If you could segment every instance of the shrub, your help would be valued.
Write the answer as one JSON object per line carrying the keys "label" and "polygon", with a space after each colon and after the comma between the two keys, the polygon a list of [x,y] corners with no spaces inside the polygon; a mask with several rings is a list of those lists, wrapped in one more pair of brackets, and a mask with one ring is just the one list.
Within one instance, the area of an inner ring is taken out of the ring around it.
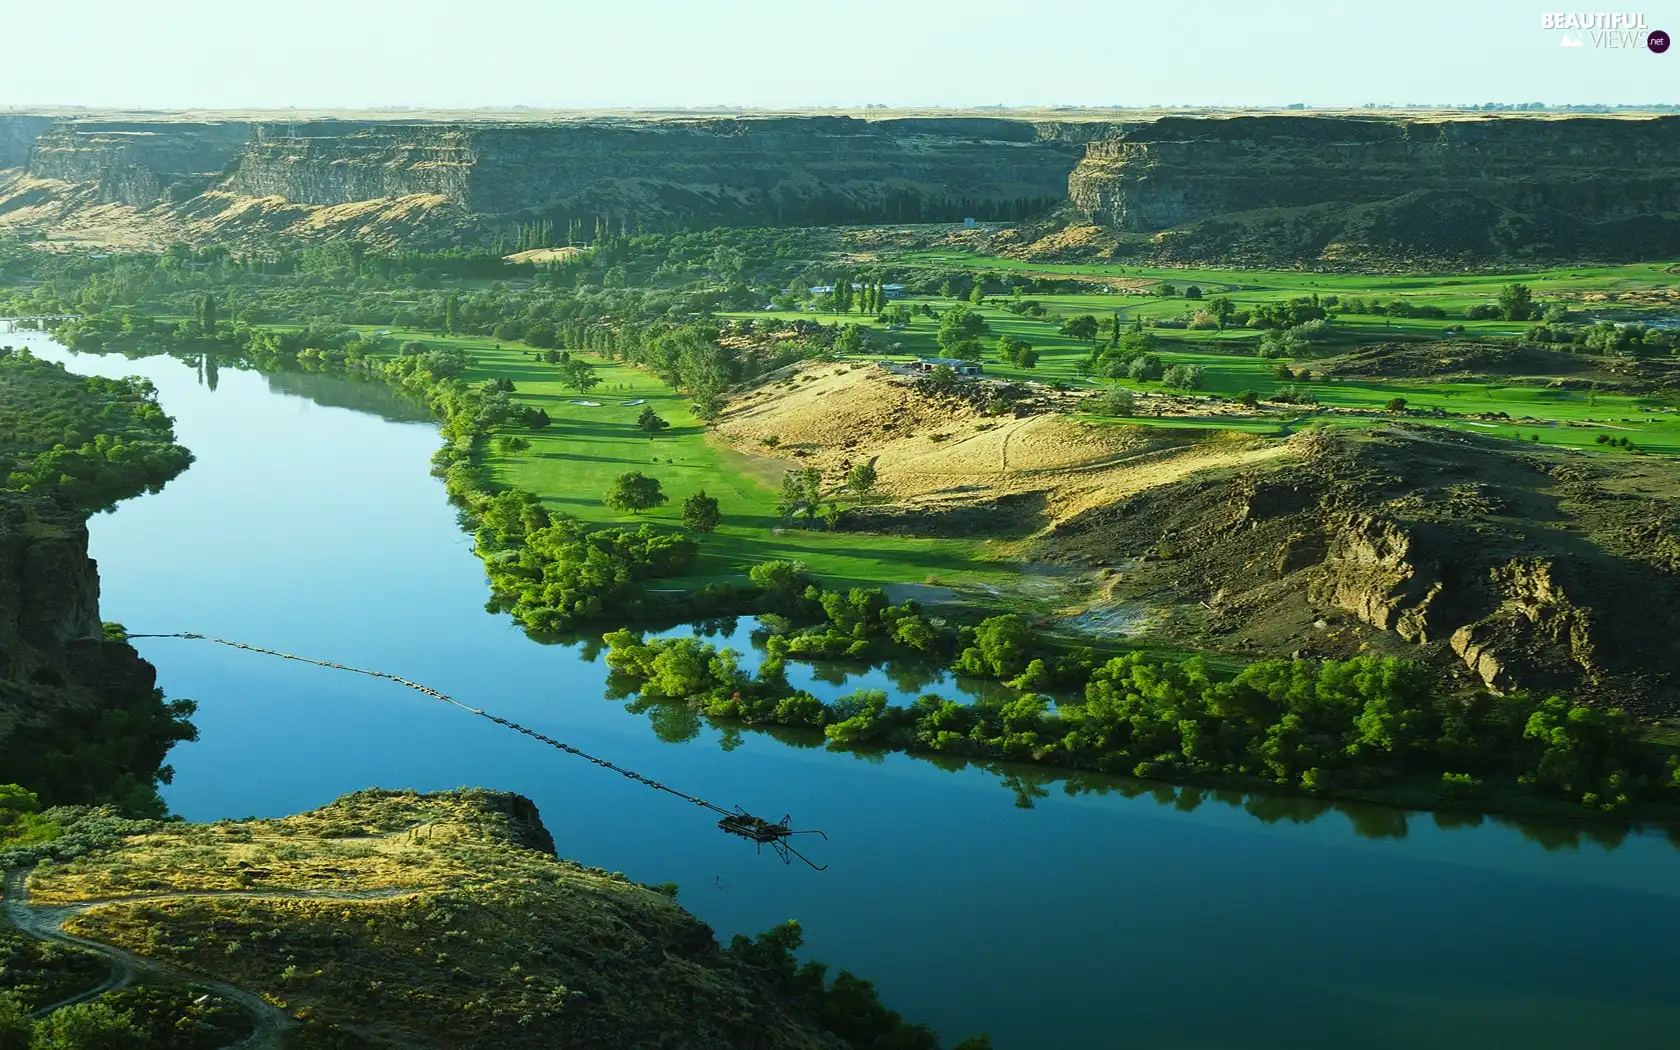
{"label": "shrub", "polygon": [[1162,378],[1163,385],[1174,388],[1187,390],[1202,388],[1204,381],[1204,371],[1201,365],[1187,364],[1175,364],[1164,372]]}

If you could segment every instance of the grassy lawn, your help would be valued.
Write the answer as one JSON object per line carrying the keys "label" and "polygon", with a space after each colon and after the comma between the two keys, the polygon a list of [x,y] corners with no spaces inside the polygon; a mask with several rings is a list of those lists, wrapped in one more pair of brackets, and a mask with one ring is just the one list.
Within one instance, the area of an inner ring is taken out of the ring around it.
{"label": "grassy lawn", "polygon": [[[1289,271],[1197,270],[1105,265],[1046,264],[951,251],[911,253],[895,261],[990,271],[1016,271],[1048,276],[1106,276],[1200,285],[1206,298],[1228,295],[1239,309],[1313,293],[1441,306],[1454,316],[1440,319],[1335,314],[1336,341],[1323,352],[1385,340],[1441,338],[1448,327],[1464,330],[1468,337],[1508,337],[1526,330],[1527,324],[1498,321],[1466,322],[1461,316],[1468,305],[1493,301],[1503,285],[1518,280],[1532,287],[1537,297],[1646,290],[1680,283],[1666,264],[1568,268],[1520,273],[1457,275],[1344,275]],[[1361,382],[1321,380],[1307,383],[1322,406],[1381,411],[1393,397],[1405,398],[1409,408],[1458,414],[1507,413],[1515,423],[1409,418],[1468,431],[1625,454],[1625,450],[1601,448],[1597,437],[1628,437],[1639,449],[1680,454],[1680,418],[1671,399],[1496,383],[1450,383],[1415,379]],[[1001,309],[1010,299],[991,296],[980,308],[990,328],[982,340],[990,347],[1004,333],[1026,341],[1041,353],[1034,370],[1019,369],[988,356],[984,368],[989,376],[1095,387],[1075,369],[1091,346],[1058,333],[1060,321],[1074,315],[1175,318],[1200,305],[1190,300],[1114,291],[1026,296],[1048,309],[1044,319],[1027,318]],[[1273,375],[1277,363],[1251,356],[1260,332],[1242,327],[1222,332],[1153,328],[1164,364],[1193,363],[1204,368],[1206,392],[1230,397],[1250,389],[1265,397],[1289,382]],[[936,320],[918,314],[907,327],[879,331],[895,359],[938,355]],[[786,311],[737,313],[730,316],[878,325],[859,316]],[[1260,432],[1283,429],[1276,423],[1231,424],[1214,418],[1200,425]],[[948,309],[953,299],[910,297],[904,303]],[[1120,384],[1141,391],[1160,387],[1126,381]],[[1338,418],[1342,425],[1369,425],[1369,420]],[[1311,360],[1295,360],[1293,366],[1313,369]]]}
{"label": "grassy lawn", "polygon": [[[552,422],[545,430],[521,431],[533,447],[511,456],[492,451],[488,459],[495,482],[536,492],[549,507],[592,523],[634,526],[643,521],[669,527],[681,525],[680,501],[701,488],[719,500],[723,521],[717,532],[703,539],[695,575],[671,586],[725,579],[741,579],[749,566],[776,558],[799,559],[828,582],[921,582],[932,575],[943,582],[993,582],[1013,575],[1011,565],[989,561],[986,544],[969,541],[884,537],[784,527],[775,509],[781,474],[792,465],[785,461],[742,456],[707,442],[703,428],[687,408],[688,401],[651,375],[587,354],[603,383],[582,397],[558,382],[558,369],[522,352],[522,347],[479,338],[397,330],[392,336],[469,350],[475,362],[470,382],[505,376],[516,384],[515,399],[547,411]],[[639,516],[610,511],[600,502],[613,477],[636,470],[658,479],[671,502]],[[634,423],[646,405],[672,425],[651,440]],[[599,402],[599,407],[577,405],[577,401]]]}

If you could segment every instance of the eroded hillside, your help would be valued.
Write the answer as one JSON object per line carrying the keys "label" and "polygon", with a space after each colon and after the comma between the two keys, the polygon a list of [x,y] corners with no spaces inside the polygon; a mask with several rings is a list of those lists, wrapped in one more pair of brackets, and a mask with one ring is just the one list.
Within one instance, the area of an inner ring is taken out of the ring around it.
{"label": "eroded hillside", "polygon": [[999,415],[965,399],[935,397],[909,379],[866,366],[827,365],[763,385],[736,400],[717,422],[717,436],[745,453],[818,468],[834,487],[856,463],[874,463],[884,504],[852,511],[852,527],[1010,538],[1025,559],[1075,566],[1090,575],[1089,600],[1066,611],[1078,627],[1098,633],[1151,634],[1164,641],[1249,654],[1347,656],[1373,651],[1424,659],[1468,683],[1497,689],[1559,689],[1654,714],[1673,713],[1676,648],[1672,609],[1680,606],[1680,470],[1663,458],[1609,460],[1420,425],[1390,424],[1367,430],[1310,428],[1284,439],[1226,432],[1088,422],[1067,414],[1078,395],[1044,392]]}

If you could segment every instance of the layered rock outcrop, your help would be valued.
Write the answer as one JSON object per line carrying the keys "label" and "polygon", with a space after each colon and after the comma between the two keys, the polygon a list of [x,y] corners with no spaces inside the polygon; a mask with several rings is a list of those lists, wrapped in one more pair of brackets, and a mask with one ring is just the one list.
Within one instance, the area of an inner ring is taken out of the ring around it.
{"label": "layered rock outcrop", "polygon": [[1258,470],[1180,480],[1083,513],[1053,529],[1045,555],[1125,565],[1121,586],[1140,596],[1174,595],[1211,634],[1193,639],[1197,645],[1283,655],[1351,656],[1371,652],[1431,660],[1444,672],[1491,690],[1556,691],[1656,715],[1680,712],[1680,676],[1675,676],[1680,580],[1666,556],[1680,531],[1673,506],[1647,489],[1680,484],[1680,474],[1661,464],[1591,464],[1561,452],[1514,453],[1506,446],[1433,428],[1399,426],[1366,433],[1302,434],[1291,440],[1291,459]]}
{"label": "layered rock outcrop", "polygon": [[1488,119],[1425,121],[1270,116],[1215,119],[1166,118],[1091,144],[1069,180],[1070,200],[1092,219],[1130,231],[1151,232],[1249,210],[1302,207],[1330,202],[1372,202],[1430,190],[1474,195],[1520,211],[1559,210],[1589,221],[1616,220],[1680,209],[1680,116],[1645,119]]}
{"label": "layered rock outcrop", "polygon": [[250,125],[243,123],[164,123],[160,122],[108,123],[61,122],[52,124],[31,143],[27,159],[27,173],[35,178],[95,186],[99,203],[119,203],[142,207],[183,201],[205,191],[218,181],[250,137]]}
{"label": "layered rock outcrop", "polygon": [[121,801],[140,811],[157,806],[152,787],[171,744],[194,735],[183,719],[188,708],[167,704],[156,690],[156,671],[128,642],[107,636],[99,614],[99,579],[96,563],[88,556],[88,533],[82,515],[45,499],[0,492],[0,783],[19,781],[51,802]]}
{"label": "layered rock outcrop", "polygon": [[608,214],[635,222],[667,217],[713,221],[816,222],[843,219],[960,218],[965,210],[988,214],[1021,213],[1061,199],[1079,144],[1040,136],[1033,124],[1003,120],[946,119],[866,121],[843,116],[672,121],[603,121],[562,124],[391,124],[368,126],[336,122],[257,126],[227,186],[232,193],[327,205],[417,194],[441,194],[474,215]]}
{"label": "layered rock outcrop", "polygon": [[0,118],[0,166],[14,173],[0,189],[0,224],[75,227],[74,213],[113,203],[141,210],[159,238],[226,239],[240,235],[359,236],[375,240],[469,240],[512,222],[601,218],[654,228],[724,224],[807,224],[1007,220],[1046,214],[1064,204],[1129,238],[1127,251],[1168,261],[1295,264],[1309,261],[1356,262],[1362,256],[1440,261],[1495,258],[1655,257],[1680,251],[1680,117],[1391,119],[1333,116],[1172,117],[1132,121],[1048,121],[963,117],[864,119],[836,116],[531,121],[107,121],[11,115]]}
{"label": "layered rock outcrop", "polygon": [[1168,118],[1093,142],[1069,179],[1070,201],[1089,219],[1127,233],[1158,235],[1142,253],[1162,261],[1284,266],[1309,263],[1446,265],[1493,260],[1637,259],[1665,256],[1680,248],[1680,182],[1672,175],[1680,161],[1680,117],[1416,120],[1269,116],[1208,119]]}

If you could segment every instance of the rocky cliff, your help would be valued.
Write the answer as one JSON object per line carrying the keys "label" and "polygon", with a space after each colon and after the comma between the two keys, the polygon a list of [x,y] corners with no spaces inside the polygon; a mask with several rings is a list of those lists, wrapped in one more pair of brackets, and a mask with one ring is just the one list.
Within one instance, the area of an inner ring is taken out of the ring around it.
{"label": "rocky cliff", "polygon": [[873,122],[843,117],[671,121],[606,121],[540,125],[400,124],[357,126],[336,122],[256,127],[227,186],[242,196],[279,196],[304,204],[341,205],[369,199],[424,194],[444,196],[474,215],[610,216],[636,222],[669,219],[700,221],[819,222],[856,219],[960,218],[964,213],[1019,214],[1062,198],[1078,145],[1040,136],[1032,124],[1004,120],[912,119]]}
{"label": "rocky cliff", "polygon": [[1174,262],[1357,262],[1365,256],[1453,261],[1492,258],[1648,257],[1680,251],[1680,117],[1379,119],[1344,116],[1248,116],[1077,122],[952,116],[867,120],[844,116],[654,119],[603,118],[545,121],[106,121],[11,115],[0,119],[0,224],[100,240],[99,225],[124,225],[122,240],[227,240],[275,233],[303,237],[359,236],[379,243],[473,240],[522,221],[606,218],[651,229],[724,223],[809,224],[1020,219],[1071,204],[1073,212],[1115,231],[1125,251]]}
{"label": "rocky cliff", "polygon": [[1558,691],[1657,716],[1680,712],[1675,610],[1680,607],[1680,584],[1671,555],[1680,520],[1680,472],[1666,465],[1590,462],[1553,451],[1513,452],[1494,442],[1430,427],[1398,426],[1364,433],[1304,434],[1292,440],[1291,460],[1229,477],[1202,477],[1168,484],[1086,512],[1052,529],[1046,554],[1111,564],[1136,561],[1124,574],[1123,591],[1158,602],[1163,593],[1186,599],[1207,630],[1196,644],[1253,653],[1347,657],[1370,652],[1432,661],[1446,674],[1492,690]]}
{"label": "rocky cliff", "polygon": [[192,737],[191,727],[184,722],[189,706],[166,704],[155,688],[156,672],[127,642],[107,636],[99,615],[99,580],[96,563],[88,556],[88,534],[83,516],[50,500],[0,492],[0,782],[22,782],[50,802],[119,801],[137,811],[160,810],[152,786],[164,768],[164,756],[175,741]]}
{"label": "rocky cliff", "polygon": [[1416,120],[1269,116],[1214,119],[1165,118],[1092,143],[1069,179],[1069,199],[1089,220],[1132,233],[1169,232],[1166,251],[1186,258],[1288,252],[1307,258],[1372,250],[1437,257],[1495,255],[1643,254],[1675,249],[1677,229],[1671,215],[1680,209],[1680,118],[1624,119],[1495,119]]}
{"label": "rocky cliff", "polygon": [[250,127],[242,123],[144,123],[60,122],[51,125],[32,142],[27,157],[27,173],[34,178],[94,186],[99,203],[120,203],[143,207],[182,201],[203,192],[224,175],[224,169],[249,139]]}

